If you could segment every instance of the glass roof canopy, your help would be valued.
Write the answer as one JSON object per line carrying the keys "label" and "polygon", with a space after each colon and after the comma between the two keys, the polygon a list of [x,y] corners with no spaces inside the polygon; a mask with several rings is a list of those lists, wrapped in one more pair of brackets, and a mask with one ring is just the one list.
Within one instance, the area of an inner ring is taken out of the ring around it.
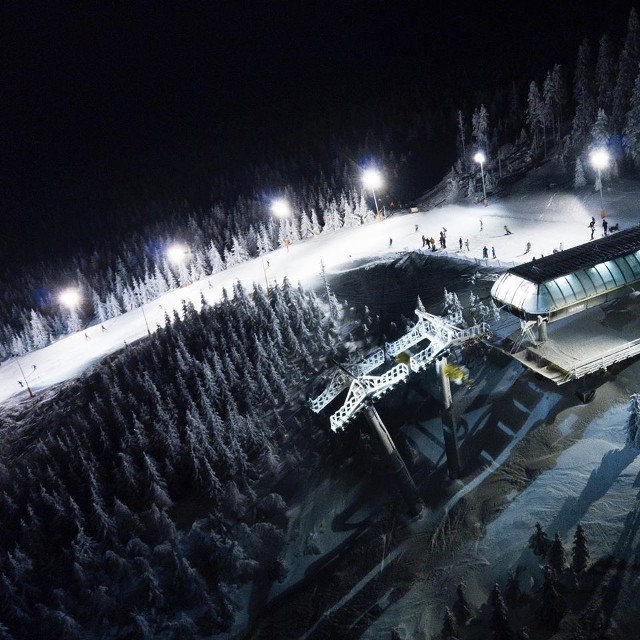
{"label": "glass roof canopy", "polygon": [[640,282],[640,225],[614,234],[540,259],[516,266],[503,274],[492,287],[491,294],[496,304],[506,306],[510,312],[524,319],[535,319],[540,315],[552,321],[603,303],[608,299],[624,294],[627,287]]}

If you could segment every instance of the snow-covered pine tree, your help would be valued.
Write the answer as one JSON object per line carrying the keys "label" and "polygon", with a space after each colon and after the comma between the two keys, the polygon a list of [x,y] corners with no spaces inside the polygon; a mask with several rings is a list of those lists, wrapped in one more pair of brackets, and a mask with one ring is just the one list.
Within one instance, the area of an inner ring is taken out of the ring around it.
{"label": "snow-covered pine tree", "polygon": [[322,232],[322,228],[319,222],[318,216],[315,208],[312,208],[311,213],[311,219],[312,231],[314,235],[318,235]]}
{"label": "snow-covered pine tree", "polygon": [[458,157],[463,163],[464,166],[467,162],[466,157],[465,130],[464,118],[461,110],[458,110],[456,120],[458,132],[457,140],[458,152]]}
{"label": "snow-covered pine tree", "polygon": [[613,100],[611,123],[612,131],[621,132],[625,123],[625,115],[628,110],[635,79],[638,74],[638,66],[640,62],[640,23],[635,7],[631,7],[630,13],[627,25],[627,31],[623,48],[620,54]]}
{"label": "snow-covered pine tree", "polygon": [[32,309],[30,313],[30,320],[29,324],[30,334],[30,342],[33,349],[40,349],[50,343],[51,337],[44,317],[36,311]]}
{"label": "snow-covered pine tree", "polygon": [[541,598],[538,615],[544,626],[555,629],[562,618],[565,608],[565,603],[563,598],[558,591],[556,587],[556,574],[550,566],[546,566],[544,572],[544,581],[540,590]]}
{"label": "snow-covered pine tree", "polygon": [[557,576],[561,576],[564,570],[566,561],[566,552],[561,539],[558,533],[556,533],[550,548],[548,558],[550,567],[555,571]]}
{"label": "snow-covered pine tree", "polygon": [[441,632],[441,636],[442,640],[450,640],[454,638],[456,633],[455,626],[454,617],[450,609],[446,606],[443,621],[443,626]]}
{"label": "snow-covered pine tree", "polygon": [[572,552],[572,570],[578,575],[582,573],[586,568],[590,555],[583,527],[579,522],[576,528]]}
{"label": "snow-covered pine tree", "polygon": [[528,545],[536,555],[545,558],[551,547],[551,541],[541,527],[540,523],[536,523],[535,528],[535,532],[530,536]]}
{"label": "snow-covered pine tree", "polygon": [[596,101],[596,108],[605,110],[605,113],[611,113],[613,106],[613,96],[616,79],[616,63],[614,57],[614,50],[609,36],[606,32],[600,39],[598,53],[595,70],[594,80]]}
{"label": "snow-covered pine tree", "polygon": [[586,179],[583,164],[581,158],[577,157],[575,162],[574,183],[574,188],[577,189],[586,186]]}
{"label": "snow-covered pine tree", "polygon": [[576,107],[572,127],[571,140],[574,148],[579,149],[585,144],[595,117],[595,104],[591,90],[592,81],[591,74],[591,50],[588,40],[584,39],[579,47],[574,75],[573,91]]}
{"label": "snow-covered pine tree", "polygon": [[527,102],[526,120],[529,126],[532,138],[532,151],[538,151],[543,141],[546,146],[545,130],[546,118],[546,106],[541,96],[537,83],[533,80],[530,84]]}
{"label": "snow-covered pine tree", "polygon": [[489,150],[489,115],[484,105],[481,104],[480,108],[475,110],[472,116],[472,138],[478,149],[482,149],[487,155]]}
{"label": "snow-covered pine tree", "polygon": [[465,594],[466,584],[463,582],[457,585],[456,590],[456,599],[452,609],[457,622],[462,626],[466,625],[473,617],[473,613]]}
{"label": "snow-covered pine tree", "polygon": [[218,250],[214,244],[212,240],[209,244],[207,251],[207,257],[209,265],[209,274],[214,274],[224,270],[225,266],[222,258]]}
{"label": "snow-covered pine tree", "polygon": [[596,119],[591,129],[590,136],[590,148],[592,150],[605,148],[608,147],[610,135],[608,129],[608,118],[603,108],[597,110]]}
{"label": "snow-covered pine tree", "polygon": [[628,407],[629,416],[626,425],[626,444],[640,449],[640,393],[635,393],[630,396]]}
{"label": "snow-covered pine tree", "polygon": [[473,177],[469,177],[468,181],[467,190],[467,197],[473,200],[475,198],[476,192],[476,182],[474,177],[472,176]]}
{"label": "snow-covered pine tree", "polygon": [[510,628],[509,624],[507,608],[497,583],[496,582],[490,594],[491,615],[490,622],[490,626],[494,640],[513,640],[513,633]]}
{"label": "snow-covered pine tree", "polygon": [[543,85],[543,97],[548,121],[552,128],[552,135],[555,143],[559,142],[561,133],[562,117],[562,108],[566,100],[566,88],[561,66],[557,64],[548,72]]}
{"label": "snow-covered pine tree", "polygon": [[624,133],[624,150],[630,157],[635,167],[640,167],[640,67],[634,82],[629,109],[626,116],[623,133]]}

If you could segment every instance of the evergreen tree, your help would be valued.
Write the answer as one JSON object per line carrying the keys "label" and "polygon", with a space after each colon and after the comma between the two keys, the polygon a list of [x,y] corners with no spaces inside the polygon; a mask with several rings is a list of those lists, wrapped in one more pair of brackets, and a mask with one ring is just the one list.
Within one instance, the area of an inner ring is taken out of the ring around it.
{"label": "evergreen tree", "polygon": [[465,583],[458,583],[456,590],[456,599],[453,606],[453,612],[459,625],[464,626],[473,618],[473,613],[465,595]]}
{"label": "evergreen tree", "polygon": [[635,80],[629,110],[626,115],[624,130],[624,150],[630,157],[635,167],[640,167],[640,68]]}
{"label": "evergreen tree", "polygon": [[536,530],[529,539],[529,546],[533,551],[537,555],[544,558],[551,548],[551,542],[546,534],[542,529],[541,524],[537,522],[535,526]]}
{"label": "evergreen tree", "polygon": [[505,588],[504,597],[509,606],[513,608],[517,607],[519,605],[522,598],[522,593],[520,587],[520,576],[524,570],[524,566],[518,565],[515,570],[510,570],[507,578],[507,582]]}
{"label": "evergreen tree", "polygon": [[507,608],[502,597],[498,584],[496,583],[490,594],[490,602],[492,610],[490,621],[490,626],[492,633],[493,640],[513,640],[513,634],[509,625]]}
{"label": "evergreen tree", "polygon": [[446,607],[443,621],[443,625],[441,635],[442,640],[449,640],[455,636],[455,627],[454,618],[452,613],[450,609]]}
{"label": "evergreen tree", "polygon": [[547,73],[543,87],[543,98],[546,110],[546,114],[551,125],[553,138],[556,143],[560,141],[562,130],[562,110],[567,98],[565,81],[561,66],[557,63],[551,71]]}
{"label": "evergreen tree", "polygon": [[573,93],[576,105],[572,128],[571,139],[575,148],[581,148],[586,141],[595,117],[595,103],[592,94],[591,85],[592,81],[591,74],[591,51],[589,43],[585,38],[579,47],[574,75]]}
{"label": "evergreen tree", "polygon": [[475,110],[472,117],[472,137],[478,149],[482,149],[487,155],[489,150],[489,115],[484,105],[481,105],[480,109]]}
{"label": "evergreen tree", "polygon": [[544,626],[554,629],[557,627],[564,613],[565,607],[564,600],[556,588],[555,571],[550,567],[546,565],[544,573],[544,581],[540,590],[541,594],[541,601],[539,609],[539,618],[542,622]]}
{"label": "evergreen tree", "polygon": [[586,179],[583,164],[581,159],[577,156],[575,164],[574,181],[574,188],[577,189],[586,186]]}
{"label": "evergreen tree", "polygon": [[560,576],[564,570],[566,559],[566,553],[561,539],[558,533],[556,533],[550,549],[548,558],[550,567],[555,571],[558,576]]}
{"label": "evergreen tree", "polygon": [[584,571],[587,565],[590,555],[585,536],[584,530],[581,524],[578,524],[575,531],[574,542],[572,550],[572,569],[578,575]]}
{"label": "evergreen tree", "polygon": [[615,89],[613,96],[613,102],[611,122],[612,129],[617,132],[621,132],[625,122],[625,116],[628,110],[635,79],[638,73],[638,66],[640,62],[640,25],[636,9],[632,6],[627,25],[627,32],[623,48],[620,54]]}
{"label": "evergreen tree", "polygon": [[596,120],[591,129],[590,136],[591,140],[590,145],[590,149],[600,149],[608,147],[609,142],[608,119],[604,109],[600,108],[597,112]]}
{"label": "evergreen tree", "polygon": [[40,349],[47,345],[51,340],[44,317],[39,313],[32,309],[30,313],[30,342],[33,349]]}
{"label": "evergreen tree", "polygon": [[613,99],[616,75],[616,64],[614,58],[613,47],[609,35],[605,33],[600,39],[594,79],[596,99],[596,107],[610,114],[613,107]]}
{"label": "evergreen tree", "polygon": [[538,150],[542,141],[544,141],[545,147],[545,156],[546,154],[546,144],[545,129],[547,108],[541,97],[537,84],[534,80],[530,85],[527,103],[527,113],[526,118],[529,125],[532,137],[532,148],[534,151]]}
{"label": "evergreen tree", "polygon": [[638,428],[640,425],[640,394],[636,393],[630,396],[628,407],[629,415],[626,425],[626,444],[640,449],[640,429]]}

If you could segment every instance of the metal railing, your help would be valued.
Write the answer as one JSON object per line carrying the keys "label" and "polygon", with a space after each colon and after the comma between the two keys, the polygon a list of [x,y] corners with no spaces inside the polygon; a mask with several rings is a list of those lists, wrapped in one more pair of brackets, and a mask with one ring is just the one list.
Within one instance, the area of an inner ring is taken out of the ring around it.
{"label": "metal railing", "polygon": [[605,370],[611,365],[640,354],[640,338],[616,348],[611,349],[598,357],[583,361],[570,369],[565,377],[565,381],[567,381],[581,378],[591,373],[601,370]]}

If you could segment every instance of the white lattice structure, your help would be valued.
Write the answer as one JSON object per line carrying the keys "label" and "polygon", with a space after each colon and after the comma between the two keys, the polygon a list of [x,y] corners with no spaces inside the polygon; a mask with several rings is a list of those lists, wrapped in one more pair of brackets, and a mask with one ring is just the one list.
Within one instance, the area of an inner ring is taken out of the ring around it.
{"label": "white lattice structure", "polygon": [[[326,389],[318,396],[309,400],[311,408],[315,413],[318,413],[351,384],[353,378],[340,369],[336,369],[333,373],[332,377]],[[383,364],[385,360],[384,349],[377,349],[375,352],[357,364],[345,367],[353,377],[357,378],[367,374]]]}
{"label": "white lattice structure", "polygon": [[341,408],[330,417],[330,422],[333,432],[341,429],[357,415],[367,398],[374,400],[379,398],[401,382],[405,382],[410,373],[409,367],[404,362],[396,365],[380,376],[370,376],[366,375],[352,380],[348,394]]}
{"label": "white lattice structure", "polygon": [[[424,369],[450,346],[462,343],[488,333],[488,327],[485,322],[467,329],[461,329],[447,319],[416,309],[419,320],[413,328],[395,342],[386,343],[384,350],[380,349],[358,364],[347,367],[343,370],[337,368],[323,393],[309,401],[313,411],[318,413],[342,392],[346,387],[350,388],[342,407],[330,417],[331,429],[335,431],[341,429],[353,419],[363,407],[367,398],[375,400],[407,380],[411,372],[418,372]],[[409,357],[409,365],[403,363],[397,364],[380,376],[366,375],[384,363],[386,354],[388,358],[394,358],[423,340],[430,340],[429,345],[424,349]],[[452,319],[459,324],[462,319],[460,314]]]}
{"label": "white lattice structure", "polygon": [[453,318],[453,323],[439,316],[434,315],[416,308],[415,312],[419,319],[418,321],[410,331],[394,342],[385,344],[385,348],[388,355],[395,357],[395,356],[425,339],[428,339],[432,341],[449,342],[456,338],[463,330],[455,326],[455,323],[459,323],[463,320],[460,314]]}

